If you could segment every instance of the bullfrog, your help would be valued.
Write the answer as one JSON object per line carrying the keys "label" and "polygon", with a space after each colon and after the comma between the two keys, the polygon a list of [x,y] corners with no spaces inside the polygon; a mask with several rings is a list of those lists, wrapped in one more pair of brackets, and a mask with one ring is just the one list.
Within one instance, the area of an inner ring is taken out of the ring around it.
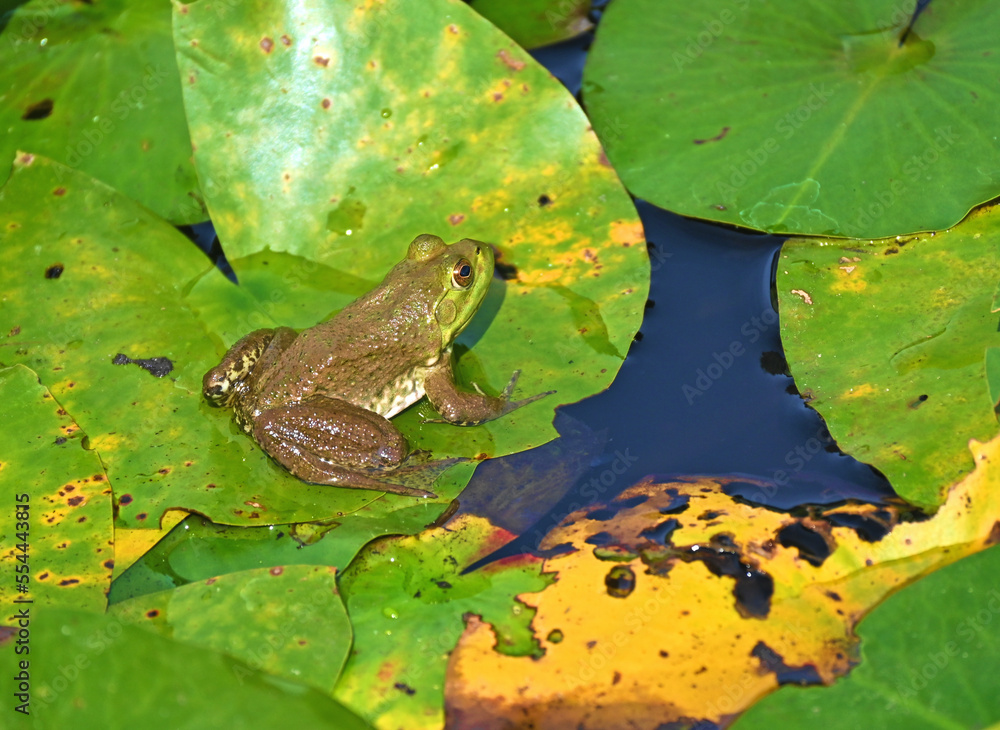
{"label": "bullfrog", "polygon": [[401,466],[411,453],[407,440],[388,419],[426,396],[443,421],[460,425],[476,425],[505,415],[554,391],[545,392],[519,400],[510,400],[520,371],[515,371],[500,396],[485,395],[474,383],[475,393],[457,388],[452,367],[452,344],[479,308],[491,283],[495,259],[490,245],[468,238],[449,245],[437,236],[424,233],[410,243],[406,255],[375,289],[350,304],[329,320],[299,332],[287,327],[255,330],[239,340],[203,379],[203,395],[213,405],[233,408],[235,421],[266,453],[300,479],[311,483],[381,490],[411,496],[434,496],[426,491],[375,479]]}

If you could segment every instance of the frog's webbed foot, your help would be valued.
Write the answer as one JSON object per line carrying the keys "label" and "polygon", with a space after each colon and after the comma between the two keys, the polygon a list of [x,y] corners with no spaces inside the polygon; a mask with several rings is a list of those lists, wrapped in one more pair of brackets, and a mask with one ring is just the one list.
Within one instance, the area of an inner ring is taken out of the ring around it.
{"label": "frog's webbed foot", "polygon": [[435,369],[425,378],[425,390],[432,405],[441,415],[441,419],[425,419],[424,423],[451,423],[461,425],[477,425],[500,417],[516,409],[554,393],[554,390],[544,392],[516,401],[510,399],[520,374],[520,370],[514,372],[509,382],[498,397],[486,395],[477,384],[472,383],[475,393],[458,390],[454,383],[450,362]]}
{"label": "frog's webbed foot", "polygon": [[256,418],[253,436],[263,450],[298,478],[311,483],[376,490],[417,497],[436,497],[432,492],[385,481],[377,477],[385,472],[394,471],[406,460],[409,449],[404,437],[388,420],[377,414],[344,401],[320,396],[314,396],[299,403],[267,409]]}
{"label": "frog's webbed foot", "polygon": [[549,395],[556,393],[554,390],[545,391],[523,399],[511,402],[510,398],[521,372],[520,370],[515,370],[507,385],[502,392],[500,397],[505,401],[505,407],[504,414],[525,405],[529,404]]}

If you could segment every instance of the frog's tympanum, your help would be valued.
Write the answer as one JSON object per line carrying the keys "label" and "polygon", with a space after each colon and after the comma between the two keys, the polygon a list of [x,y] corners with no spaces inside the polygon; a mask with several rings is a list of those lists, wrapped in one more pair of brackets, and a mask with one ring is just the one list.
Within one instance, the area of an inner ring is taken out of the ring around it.
{"label": "frog's tympanum", "polygon": [[452,372],[452,343],[477,311],[490,285],[495,261],[490,245],[466,238],[448,246],[439,236],[420,235],[410,244],[406,258],[392,269],[381,284],[327,321],[298,333],[286,327],[253,331],[235,344],[217,366],[204,375],[203,394],[212,404],[234,408],[236,422],[272,457],[300,479],[313,483],[382,490],[413,496],[429,496],[428,492],[373,478],[400,466],[410,453],[407,441],[388,419],[427,395],[431,404],[447,423],[474,425],[494,419],[548,394],[543,393],[517,401],[509,400],[518,375],[517,371],[499,397],[457,389]]}

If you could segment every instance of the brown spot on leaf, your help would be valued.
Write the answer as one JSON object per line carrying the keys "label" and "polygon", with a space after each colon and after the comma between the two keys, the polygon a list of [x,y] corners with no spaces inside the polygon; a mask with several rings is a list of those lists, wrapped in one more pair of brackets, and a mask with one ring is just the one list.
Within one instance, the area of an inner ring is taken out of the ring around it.
{"label": "brown spot on leaf", "polygon": [[54,104],[52,99],[46,98],[27,107],[22,117],[23,120],[32,121],[40,120],[48,117],[52,112]]}
{"label": "brown spot on leaf", "polygon": [[159,473],[163,475],[169,474],[171,470],[169,467],[163,467],[158,470],[158,474]]}
{"label": "brown spot on leaf", "polygon": [[159,616],[160,612],[156,609],[152,609],[148,611],[145,614],[148,619],[153,619]]}
{"label": "brown spot on leaf", "polygon": [[320,66],[324,67],[328,67],[330,62],[330,58],[318,55],[313,58],[313,62]]}
{"label": "brown spot on leaf", "polygon": [[21,330],[20,326],[15,326],[8,332],[8,337],[12,337],[17,335],[20,334]]}
{"label": "brown spot on leaf", "polygon": [[147,513],[143,512],[136,515],[136,519],[139,521],[143,521],[148,517]]}
{"label": "brown spot on leaf", "polygon": [[280,41],[286,46],[290,46],[292,41],[288,35],[283,35],[280,37]]}
{"label": "brown spot on leaf", "polygon": [[504,97],[502,93],[498,92],[494,92],[493,95],[493,100],[496,102],[502,101]]}
{"label": "brown spot on leaf", "polygon": [[30,153],[25,153],[18,158],[18,162],[25,166],[30,166],[34,162],[35,156]]}
{"label": "brown spot on leaf", "polygon": [[280,576],[283,572],[283,566],[273,566],[268,572],[273,576]]}
{"label": "brown spot on leaf", "polygon": [[458,26],[454,24],[450,24],[448,27],[448,31],[452,34],[458,35],[459,31],[460,30]]}
{"label": "brown spot on leaf", "polygon": [[85,499],[82,495],[75,495],[77,496],[70,497],[67,501],[69,506],[78,506],[83,503],[84,503]]}
{"label": "brown spot on leaf", "polygon": [[206,585],[210,585],[214,584],[215,581],[216,583],[217,578],[213,577],[212,578],[206,579],[205,583]]}
{"label": "brown spot on leaf", "polygon": [[58,585],[63,587],[70,586],[80,583],[79,579],[71,578],[67,578],[69,579],[64,579],[60,581]]}
{"label": "brown spot on leaf", "polygon": [[66,191],[66,188],[62,187],[58,187],[53,191],[53,195],[56,196],[61,196],[65,195]]}
{"label": "brown spot on leaf", "polygon": [[259,44],[262,49],[265,53],[269,53],[272,51],[274,44],[272,40],[268,36],[261,39]]}
{"label": "brown spot on leaf", "polygon": [[47,268],[44,275],[46,279],[58,279],[63,273],[65,269],[64,265],[61,263],[55,263]]}
{"label": "brown spot on leaf", "polygon": [[129,504],[134,500],[130,494],[123,494],[119,500],[119,505],[127,505]]}
{"label": "brown spot on leaf", "polygon": [[448,219],[451,225],[457,225],[464,221],[466,215],[462,214],[451,214]]}
{"label": "brown spot on leaf", "polygon": [[523,61],[513,58],[506,49],[502,49],[497,53],[497,57],[508,67],[516,71],[522,70],[527,65]]}
{"label": "brown spot on leaf", "polygon": [[331,105],[331,100],[328,98],[324,98],[321,103],[322,108],[325,109],[329,109]]}
{"label": "brown spot on leaf", "polygon": [[110,570],[114,568],[115,563],[113,559],[109,559],[109,560],[104,561],[103,565],[105,568]]}
{"label": "brown spot on leaf", "polygon": [[611,165],[603,148],[599,151],[599,163],[604,166],[610,168]]}
{"label": "brown spot on leaf", "polygon": [[702,139],[694,139],[693,143],[697,145],[706,144],[704,143],[719,141],[723,139],[727,135],[731,128],[729,126],[725,126],[718,135],[710,138]]}

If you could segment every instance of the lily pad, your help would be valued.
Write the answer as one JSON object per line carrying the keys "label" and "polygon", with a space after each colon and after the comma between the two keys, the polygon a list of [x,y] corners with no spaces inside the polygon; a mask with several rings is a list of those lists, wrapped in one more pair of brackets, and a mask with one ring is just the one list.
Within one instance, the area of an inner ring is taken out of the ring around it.
{"label": "lily pad", "polygon": [[589,18],[591,0],[473,0],[469,3],[479,14],[488,19],[524,48],[531,49],[569,39],[589,30],[593,25]]}
{"label": "lily pad", "polygon": [[335,693],[336,698],[382,727],[438,728],[443,720],[443,693],[447,656],[462,634],[462,615],[469,611],[482,616],[496,628],[492,635],[500,652],[533,655],[539,648],[526,627],[533,613],[511,597],[519,593],[543,590],[552,580],[539,572],[540,560],[524,555],[465,574],[461,571],[505,541],[506,532],[477,517],[459,516],[442,528],[425,531],[418,536],[379,538],[364,549],[342,576],[340,586],[355,632],[355,644]]}
{"label": "lily pad", "polygon": [[[210,407],[201,396],[202,375],[218,362],[219,341],[244,315],[240,308],[232,312],[230,322],[201,315],[195,290],[208,301],[225,301],[224,294],[235,289],[181,233],[142,207],[82,174],[30,154],[22,154],[0,195],[0,268],[5,295],[2,305],[4,320],[13,326],[2,354],[5,363],[29,365],[89,437],[89,446],[100,454],[116,491],[117,521],[122,527],[155,529],[167,509],[195,511],[221,523],[258,525],[341,518],[375,499],[380,493],[305,484],[275,464],[231,422],[230,414]],[[467,483],[472,465],[454,467],[438,484],[443,505]],[[161,378],[148,368],[166,364],[173,368]],[[398,498],[396,505],[413,505],[413,498]],[[118,354],[127,355],[133,362],[116,361]]]}
{"label": "lily pad", "polygon": [[994,30],[1000,22],[1000,5],[983,0],[962,4],[932,3],[900,45],[913,6],[886,0],[804,4],[788,0],[766,3],[722,0],[681,6],[656,0],[617,0],[604,15],[584,74],[584,97],[596,130],[631,193],[678,213],[771,232],[873,238],[949,227],[959,221],[971,208],[1000,194],[1000,150],[991,132],[1000,102],[996,78]]}
{"label": "lily pad", "polygon": [[861,726],[895,729],[992,727],[1000,720],[1000,698],[995,690],[1000,664],[1000,631],[996,622],[1000,606],[1000,593],[996,588],[996,576],[1000,570],[1000,551],[994,547],[935,572],[889,598],[861,622],[858,631],[862,641],[861,664],[831,688],[783,688],[755,705],[733,725],[734,730],[758,728],[854,728]]}
{"label": "lily pad", "polygon": [[[127,730],[137,727],[221,727],[242,728],[281,727],[292,717],[304,727],[343,730],[364,730],[370,726],[330,697],[300,683],[280,679],[217,653],[168,640],[141,628],[124,624],[116,617],[63,608],[38,610],[33,616],[30,662],[26,671],[30,676],[30,714],[34,727],[47,728],[67,727]],[[11,666],[0,675],[0,689],[9,702],[4,712],[13,714],[17,667]]]}
{"label": "lily pad", "polygon": [[[640,225],[631,201],[607,163],[585,116],[564,88],[497,29],[458,0],[391,0],[358,8],[348,3],[302,6],[256,0],[238,4],[222,19],[211,1],[176,6],[175,39],[195,157],[209,209],[228,257],[237,260],[265,250],[284,252],[341,272],[353,295],[358,281],[377,282],[401,258],[415,234],[436,233],[449,241],[467,237],[497,244],[503,278],[494,281],[489,300],[458,343],[472,350],[457,360],[458,379],[499,393],[515,368],[522,371],[516,396],[554,389],[557,394],[491,423],[469,429],[417,426],[426,413],[411,408],[396,423],[419,446],[451,438],[454,455],[502,455],[544,443],[557,435],[551,423],[554,407],[597,393],[613,380],[641,320],[648,286],[649,269]],[[309,324],[330,315],[318,301]]]}
{"label": "lily pad", "polygon": [[194,223],[208,217],[200,198],[197,178],[191,159],[191,144],[184,115],[170,25],[170,4],[164,0],[106,0],[100,3],[35,0],[18,8],[0,34],[0,65],[5,71],[0,87],[0,127],[6,131],[0,141],[0,159],[6,164],[18,149],[30,149],[104,181],[174,223]]}
{"label": "lily pad", "polygon": [[972,438],[985,441],[998,432],[984,364],[987,349],[1000,346],[996,314],[990,311],[996,280],[996,248],[993,242],[1000,234],[1000,210],[996,206],[978,209],[959,225],[943,233],[870,241],[789,240],[784,246],[776,269],[782,340],[789,366],[800,391],[823,416],[840,449],[884,472],[899,495],[925,508],[934,508],[943,500],[948,486],[974,469],[966,444]]}
{"label": "lily pad", "polygon": [[547,590],[518,598],[536,611],[531,626],[545,654],[540,657],[508,656],[497,651],[489,624],[473,620],[450,658],[446,694],[449,728],[527,726],[560,728],[698,726],[700,722],[722,725],[778,685],[829,683],[852,668],[857,642],[852,629],[860,618],[890,592],[921,575],[993,544],[1000,501],[1000,437],[986,444],[971,443],[977,470],[956,486],[934,518],[917,522],[899,508],[849,505],[813,509],[797,516],[761,509],[725,495],[726,481],[694,478],[664,485],[646,481],[629,488],[612,502],[572,513],[541,543],[542,550],[563,547],[542,566],[556,578]]}
{"label": "lily pad", "polygon": [[342,571],[347,567],[359,549],[374,538],[388,534],[415,534],[433,522],[444,510],[444,505],[430,499],[404,506],[389,495],[384,495],[343,518],[307,523],[265,527],[238,527],[214,524],[198,515],[191,515],[148,551],[127,571],[113,582],[109,599],[112,603],[210,578],[253,568],[294,564],[332,566]]}
{"label": "lily pad", "polygon": [[[9,515],[4,521],[4,545],[0,560],[7,578],[0,586],[0,600],[12,610],[32,606],[63,605],[103,612],[114,566],[111,490],[99,456],[83,447],[84,433],[29,368],[20,365],[0,370],[0,397],[4,414],[0,435],[4,447],[0,472],[6,485]],[[14,342],[20,333],[8,335]]]}
{"label": "lily pad", "polygon": [[112,605],[110,613],[125,623],[138,624],[175,640],[232,656],[250,667],[330,692],[339,675],[351,646],[351,625],[337,591],[335,569],[324,566],[288,565],[242,571]]}

